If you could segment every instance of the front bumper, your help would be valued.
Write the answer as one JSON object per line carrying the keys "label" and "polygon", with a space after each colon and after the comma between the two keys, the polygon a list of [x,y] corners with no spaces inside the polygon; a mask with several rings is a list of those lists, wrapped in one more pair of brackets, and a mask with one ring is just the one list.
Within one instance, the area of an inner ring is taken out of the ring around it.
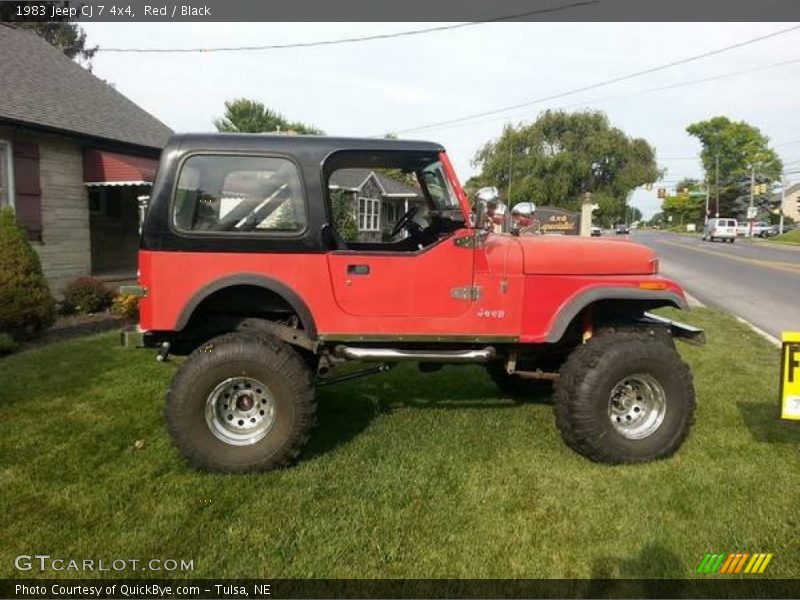
{"label": "front bumper", "polygon": [[669,327],[672,336],[679,338],[689,343],[700,345],[705,344],[706,340],[704,330],[690,325],[655,315],[646,312],[640,322],[646,324],[650,324],[665,327]]}

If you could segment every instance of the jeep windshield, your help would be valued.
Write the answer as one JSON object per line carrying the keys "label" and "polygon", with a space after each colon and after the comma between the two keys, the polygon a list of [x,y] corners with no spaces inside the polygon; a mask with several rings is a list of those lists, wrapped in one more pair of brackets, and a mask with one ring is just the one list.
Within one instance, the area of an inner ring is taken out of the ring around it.
{"label": "jeep windshield", "polygon": [[432,204],[435,209],[444,211],[460,209],[456,196],[447,177],[445,175],[441,161],[437,161],[422,169],[420,173],[422,186]]}

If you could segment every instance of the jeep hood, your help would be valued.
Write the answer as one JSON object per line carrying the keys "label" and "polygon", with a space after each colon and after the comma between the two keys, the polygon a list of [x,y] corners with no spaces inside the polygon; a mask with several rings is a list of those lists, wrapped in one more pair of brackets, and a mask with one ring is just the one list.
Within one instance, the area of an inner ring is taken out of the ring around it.
{"label": "jeep hood", "polygon": [[620,240],[609,240],[572,236],[537,235],[515,237],[523,252],[523,268],[525,274],[559,275],[649,275],[657,272],[657,263],[656,254],[648,247],[632,242]]}

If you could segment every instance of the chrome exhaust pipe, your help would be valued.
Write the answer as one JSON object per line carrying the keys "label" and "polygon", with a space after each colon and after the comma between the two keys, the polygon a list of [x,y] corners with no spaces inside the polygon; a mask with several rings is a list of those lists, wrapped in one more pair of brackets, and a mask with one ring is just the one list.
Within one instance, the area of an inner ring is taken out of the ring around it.
{"label": "chrome exhaust pipe", "polygon": [[465,350],[404,350],[389,348],[370,348],[345,346],[341,345],[336,347],[334,351],[337,356],[350,360],[370,362],[374,361],[383,362],[416,361],[422,362],[455,363],[475,363],[486,362],[494,358],[496,353],[494,348],[490,346],[481,349]]}

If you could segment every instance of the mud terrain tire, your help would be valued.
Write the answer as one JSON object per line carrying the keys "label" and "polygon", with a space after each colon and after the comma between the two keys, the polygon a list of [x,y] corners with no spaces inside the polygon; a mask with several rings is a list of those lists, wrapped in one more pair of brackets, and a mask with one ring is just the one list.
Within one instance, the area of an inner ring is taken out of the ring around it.
{"label": "mud terrain tire", "polygon": [[603,463],[627,463],[644,462],[668,457],[678,450],[689,433],[696,403],[691,372],[672,345],[661,337],[634,330],[628,331],[618,329],[601,332],[573,351],[560,370],[560,377],[555,386],[554,403],[555,420],[564,441],[569,447],[593,461]]}
{"label": "mud terrain tire", "polygon": [[165,414],[168,429],[175,445],[191,466],[201,470],[231,473],[266,471],[286,466],[295,461],[309,438],[315,423],[315,403],[312,373],[307,364],[291,346],[273,337],[239,333],[232,333],[214,338],[193,352],[177,371],[167,395]]}

